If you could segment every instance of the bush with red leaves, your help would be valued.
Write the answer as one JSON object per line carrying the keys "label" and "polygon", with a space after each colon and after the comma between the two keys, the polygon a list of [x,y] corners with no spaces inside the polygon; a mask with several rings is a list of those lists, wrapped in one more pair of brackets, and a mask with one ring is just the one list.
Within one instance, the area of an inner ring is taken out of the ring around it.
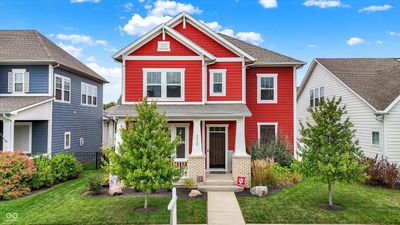
{"label": "bush with red leaves", "polygon": [[33,161],[28,156],[24,154],[20,151],[14,152],[0,152],[0,199],[11,199],[19,197],[30,192],[30,184],[29,182],[32,178],[36,171]]}
{"label": "bush with red leaves", "polygon": [[367,167],[366,172],[369,177],[365,182],[366,184],[376,186],[380,186],[392,188],[400,188],[400,170],[395,163],[391,163],[384,159],[378,159],[378,155],[374,158],[368,158],[366,157],[362,159],[361,163],[367,162],[369,166]]}

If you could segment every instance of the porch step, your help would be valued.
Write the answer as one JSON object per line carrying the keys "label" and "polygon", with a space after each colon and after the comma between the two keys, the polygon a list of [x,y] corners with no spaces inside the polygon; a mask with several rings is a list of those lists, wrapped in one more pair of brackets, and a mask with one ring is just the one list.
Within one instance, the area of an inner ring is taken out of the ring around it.
{"label": "porch step", "polygon": [[206,179],[205,184],[208,185],[234,185],[234,183],[232,179],[220,180]]}
{"label": "porch step", "polygon": [[199,191],[204,192],[240,192],[244,190],[243,188],[237,186],[232,184],[228,185],[211,185],[205,184],[207,185],[199,185],[198,188]]}

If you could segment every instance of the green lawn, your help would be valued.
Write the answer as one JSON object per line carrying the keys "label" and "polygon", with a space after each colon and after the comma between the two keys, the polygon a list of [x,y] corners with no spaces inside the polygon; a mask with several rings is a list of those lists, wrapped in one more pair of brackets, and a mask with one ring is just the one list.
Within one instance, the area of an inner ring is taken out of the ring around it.
{"label": "green lawn", "polygon": [[334,186],[334,202],[345,207],[344,211],[336,212],[327,211],[319,208],[319,204],[327,202],[327,186],[322,184],[311,181],[306,181],[285,189],[269,198],[259,198],[239,197],[239,203],[243,212],[246,222],[251,223],[349,223],[400,224],[400,190],[371,187],[360,185],[346,185],[338,184]]}
{"label": "green lawn", "polygon": [[[156,207],[158,211],[150,213],[143,213],[135,212],[134,208],[143,207],[144,197],[116,197],[108,198],[104,197],[90,198],[81,198],[80,193],[85,190],[87,181],[87,176],[81,178],[64,183],[57,187],[37,195],[10,201],[6,201],[0,202],[0,224],[6,223],[23,224],[104,224],[111,223],[140,224],[162,223],[165,224],[169,223],[169,212],[166,208],[171,198],[157,197],[151,197],[149,200],[149,207]],[[207,219],[207,202],[203,200],[178,200],[178,223],[206,223]],[[6,221],[6,213],[18,213],[18,219],[14,222]]]}

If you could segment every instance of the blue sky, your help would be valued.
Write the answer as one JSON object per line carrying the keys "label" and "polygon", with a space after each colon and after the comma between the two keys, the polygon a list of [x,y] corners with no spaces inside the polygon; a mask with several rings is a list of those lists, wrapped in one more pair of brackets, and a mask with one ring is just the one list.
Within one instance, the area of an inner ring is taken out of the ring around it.
{"label": "blue sky", "polygon": [[114,62],[111,56],[116,52],[133,41],[146,31],[157,24],[167,20],[183,10],[190,12],[193,16],[203,21],[216,30],[309,63],[300,72],[296,83],[300,83],[312,59],[318,57],[400,57],[400,0],[253,0],[203,0],[199,1],[179,0],[172,1],[156,0],[48,0],[0,0],[0,29],[36,29],[61,46],[110,81],[106,86],[104,96],[106,102],[116,100],[121,93],[120,76],[120,65]]}

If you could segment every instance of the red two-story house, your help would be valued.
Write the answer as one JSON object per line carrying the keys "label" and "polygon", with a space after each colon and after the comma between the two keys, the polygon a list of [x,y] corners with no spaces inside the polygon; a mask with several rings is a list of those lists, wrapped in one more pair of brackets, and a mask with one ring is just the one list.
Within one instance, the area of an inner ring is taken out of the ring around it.
{"label": "red two-story house", "polygon": [[[246,176],[246,185],[250,184],[251,175],[250,158],[246,149],[249,143],[275,135],[279,132],[288,138],[291,143],[295,143],[296,91],[296,69],[304,65],[303,62],[215,32],[204,24],[186,13],[182,13],[166,23],[159,25],[114,55],[114,59],[122,63],[122,95],[120,103],[106,111],[107,115],[117,120],[119,127],[125,126],[125,115],[135,115],[134,105],[145,96],[150,100],[156,101],[160,112],[165,113],[168,119],[172,137],[181,136],[182,144],[176,149],[175,160],[178,165],[187,165],[187,176],[196,183],[205,181],[207,173],[215,171],[231,174],[234,181],[239,176]],[[120,142],[119,132],[117,128],[115,145]]]}

